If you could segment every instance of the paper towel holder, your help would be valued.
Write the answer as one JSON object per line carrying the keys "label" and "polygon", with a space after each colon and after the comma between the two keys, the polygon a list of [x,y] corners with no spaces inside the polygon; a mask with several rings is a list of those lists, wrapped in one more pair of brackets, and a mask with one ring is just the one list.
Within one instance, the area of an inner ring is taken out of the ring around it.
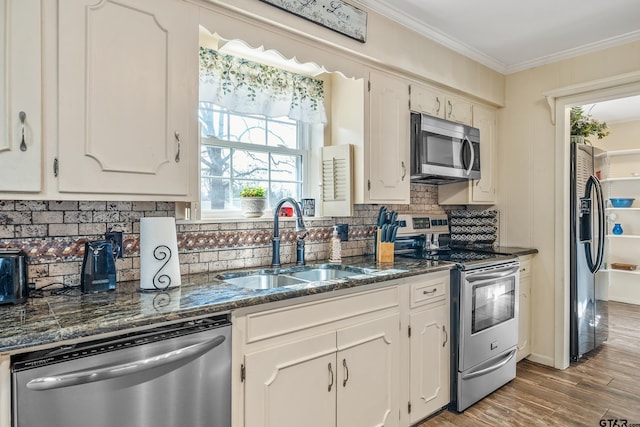
{"label": "paper towel holder", "polygon": [[144,291],[163,291],[181,285],[181,281],[178,254],[175,218],[171,217],[145,217],[140,219],[140,289]]}

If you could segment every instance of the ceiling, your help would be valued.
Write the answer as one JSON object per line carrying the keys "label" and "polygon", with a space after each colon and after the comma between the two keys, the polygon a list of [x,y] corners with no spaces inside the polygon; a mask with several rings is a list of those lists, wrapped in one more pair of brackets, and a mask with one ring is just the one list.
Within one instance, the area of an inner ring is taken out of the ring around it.
{"label": "ceiling", "polygon": [[[640,40],[640,0],[537,0],[525,2],[514,0],[352,0],[411,29],[424,36],[503,74],[509,74],[591,52],[635,41]],[[594,118],[611,123],[640,119],[640,96],[634,96],[585,106]]]}
{"label": "ceiling", "polygon": [[590,52],[634,41],[640,40],[640,0],[537,0],[525,2],[514,0],[408,0],[352,0],[503,74],[508,74]]}

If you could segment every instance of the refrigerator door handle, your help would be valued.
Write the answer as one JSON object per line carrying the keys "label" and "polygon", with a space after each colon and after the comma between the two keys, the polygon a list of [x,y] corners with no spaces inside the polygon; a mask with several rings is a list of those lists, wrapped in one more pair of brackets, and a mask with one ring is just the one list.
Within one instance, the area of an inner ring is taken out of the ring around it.
{"label": "refrigerator door handle", "polygon": [[606,234],[605,226],[605,209],[604,202],[601,185],[599,181],[596,177],[592,176],[590,177],[594,182],[594,186],[596,190],[596,194],[598,205],[598,251],[596,263],[595,262],[593,273],[597,272],[601,267],[603,263],[604,257],[604,252],[605,232]]}
{"label": "refrigerator door handle", "polygon": [[[584,243],[585,254],[588,267],[592,274],[593,273],[597,272],[600,268],[603,262],[604,248],[605,219],[604,218],[604,203],[600,184],[596,177],[592,175],[588,179],[585,186],[585,198],[590,198],[592,190],[595,190],[596,201],[598,208],[598,245],[595,262],[593,259],[591,249],[591,238]],[[589,220],[591,219],[591,215],[588,216]]]}

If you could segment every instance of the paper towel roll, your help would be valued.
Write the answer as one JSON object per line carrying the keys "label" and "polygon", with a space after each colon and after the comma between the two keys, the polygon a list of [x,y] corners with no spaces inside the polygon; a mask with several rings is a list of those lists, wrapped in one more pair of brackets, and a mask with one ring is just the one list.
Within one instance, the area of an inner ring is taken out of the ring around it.
{"label": "paper towel roll", "polygon": [[181,285],[181,282],[176,233],[175,218],[171,217],[145,217],[140,219],[140,285],[143,290],[161,290]]}

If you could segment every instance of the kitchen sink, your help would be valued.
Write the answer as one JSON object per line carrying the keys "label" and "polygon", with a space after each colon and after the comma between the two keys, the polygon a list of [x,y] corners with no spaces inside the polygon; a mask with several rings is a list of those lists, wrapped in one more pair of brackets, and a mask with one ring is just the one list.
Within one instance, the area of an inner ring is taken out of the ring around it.
{"label": "kitchen sink", "polygon": [[335,279],[347,278],[365,273],[360,269],[345,270],[343,269],[334,268],[330,265],[326,266],[315,266],[314,268],[291,272],[289,275],[298,278],[310,281],[325,281]]}
{"label": "kitchen sink", "polygon": [[297,267],[275,270],[263,270],[245,273],[232,273],[219,275],[218,278],[229,284],[240,287],[250,289],[260,290],[292,286],[313,282],[320,282],[339,279],[343,279],[360,275],[366,275],[369,270],[360,268],[347,266],[326,264],[327,265],[320,265]]}
{"label": "kitchen sink", "polygon": [[224,281],[235,286],[253,289],[270,289],[280,287],[286,287],[306,282],[297,278],[282,274],[256,273],[258,274],[252,274],[230,278],[223,278]]}

